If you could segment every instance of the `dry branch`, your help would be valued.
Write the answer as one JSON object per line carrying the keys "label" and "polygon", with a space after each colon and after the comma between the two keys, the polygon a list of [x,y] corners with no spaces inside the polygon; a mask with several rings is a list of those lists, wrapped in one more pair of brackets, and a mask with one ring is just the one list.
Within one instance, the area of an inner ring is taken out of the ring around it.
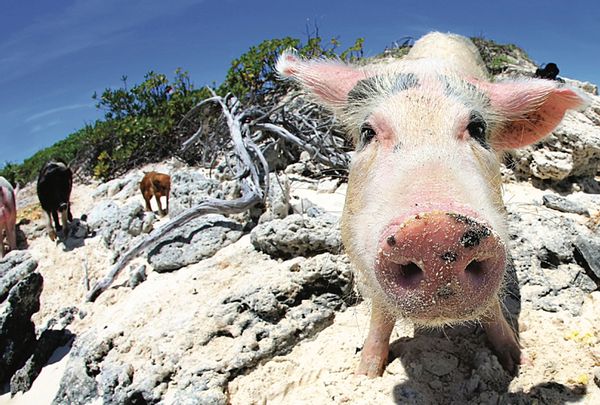
{"label": "dry branch", "polygon": [[315,105],[306,101],[297,94],[282,100],[274,98],[261,107],[254,106],[244,107],[238,99],[229,94],[223,97],[218,96],[209,88],[212,96],[193,107],[180,122],[192,122],[191,117],[200,112],[201,108],[211,103],[218,104],[228,130],[228,138],[212,133],[202,133],[206,128],[201,124],[182,144],[182,150],[191,150],[194,145],[200,145],[203,156],[210,157],[209,168],[218,157],[230,172],[231,177],[239,182],[242,196],[236,200],[207,199],[195,207],[189,208],[160,228],[153,230],[148,237],[136,242],[128,251],[123,254],[104,278],[96,283],[87,296],[87,301],[93,301],[112,284],[114,280],[130,261],[155,244],[175,228],[195,218],[209,213],[231,214],[244,212],[263,201],[268,192],[269,166],[264,156],[265,151],[278,145],[286,145],[284,152],[291,158],[298,156],[300,150],[305,150],[319,163],[338,171],[346,171],[349,161],[344,139],[336,132],[334,118]]}
{"label": "dry branch", "polygon": [[256,124],[255,126],[269,131],[281,137],[285,140],[307,151],[313,159],[328,166],[339,167],[343,167],[347,166],[347,163],[333,156],[330,158],[324,155],[316,148],[309,143],[299,138],[288,131],[284,128],[270,123],[266,123],[262,124]]}
{"label": "dry branch", "polygon": [[[175,228],[197,217],[211,213],[232,214],[243,212],[251,208],[262,201],[267,192],[266,188],[268,184],[268,165],[258,147],[252,142],[248,135],[245,143],[241,120],[243,114],[236,113],[239,109],[239,103],[235,98],[228,96],[223,98],[216,96],[213,92],[213,97],[207,100],[218,103],[221,107],[229,128],[233,147],[233,155],[237,157],[236,174],[240,180],[242,197],[233,200],[213,199],[207,199],[197,206],[189,208],[163,226],[151,232],[149,236],[136,242],[128,251],[123,254],[104,278],[96,283],[86,297],[88,301],[93,301],[110,286],[127,264],[146,249],[152,246]],[[257,156],[258,162],[263,170],[259,170],[255,161],[249,153],[248,148]]]}
{"label": "dry branch", "polygon": [[213,213],[230,214],[244,212],[258,203],[262,201],[261,197],[247,190],[240,199],[230,200],[211,199],[203,202],[199,205],[186,210],[163,226],[151,232],[149,236],[139,241],[125,253],[120,257],[111,270],[103,279],[96,283],[87,296],[87,301],[95,301],[96,298],[111,285],[114,280],[130,261],[134,259],[147,248],[153,245],[171,231],[177,227],[191,220],[200,216]]}

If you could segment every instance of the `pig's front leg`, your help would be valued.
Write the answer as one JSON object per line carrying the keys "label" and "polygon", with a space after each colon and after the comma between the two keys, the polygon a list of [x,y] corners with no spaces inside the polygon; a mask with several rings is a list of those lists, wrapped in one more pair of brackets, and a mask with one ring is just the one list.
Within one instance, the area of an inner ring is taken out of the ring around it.
{"label": "pig's front leg", "polygon": [[506,371],[515,377],[518,373],[518,366],[522,363],[521,348],[516,334],[503,315],[499,302],[495,302],[490,311],[482,321],[482,323],[488,339],[499,361]]}
{"label": "pig's front leg", "polygon": [[389,349],[389,342],[391,333],[394,327],[395,321],[394,317],[386,312],[383,306],[374,300],[372,304],[370,325],[368,335],[363,346],[361,354],[361,359],[356,374],[365,375],[370,378],[381,376],[387,364]]}

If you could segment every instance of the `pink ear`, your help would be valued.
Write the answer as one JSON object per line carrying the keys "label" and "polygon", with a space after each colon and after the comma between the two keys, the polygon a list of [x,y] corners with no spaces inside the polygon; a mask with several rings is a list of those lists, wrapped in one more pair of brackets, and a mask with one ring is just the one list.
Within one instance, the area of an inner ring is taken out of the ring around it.
{"label": "pink ear", "polygon": [[276,68],[281,75],[295,79],[313,94],[322,101],[332,107],[340,106],[346,102],[348,93],[356,84],[360,80],[366,78],[365,73],[351,66],[339,62],[320,59],[321,60],[304,60],[289,52],[284,52],[278,60]]}
{"label": "pink ear", "polygon": [[523,147],[539,140],[552,131],[561,121],[567,110],[585,107],[588,101],[586,96],[576,90],[560,86],[557,82],[539,79],[493,83],[481,83],[477,84],[487,92],[493,106],[507,122],[501,131],[492,137],[491,143],[494,148],[501,150]]}

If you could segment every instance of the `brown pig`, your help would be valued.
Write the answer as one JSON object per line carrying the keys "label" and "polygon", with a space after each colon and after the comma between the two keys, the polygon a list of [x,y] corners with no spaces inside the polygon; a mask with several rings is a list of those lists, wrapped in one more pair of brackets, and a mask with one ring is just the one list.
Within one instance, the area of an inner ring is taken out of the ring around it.
{"label": "brown pig", "polygon": [[[145,174],[140,183],[140,189],[146,204],[146,211],[152,211],[150,202],[152,197],[154,196],[157,202],[159,213],[164,216],[168,211],[169,205],[169,197],[171,182],[170,175],[165,174],[152,171]],[[166,210],[163,211],[160,199],[162,196],[166,196]]]}
{"label": "brown pig", "polygon": [[281,75],[295,79],[319,103],[329,108],[337,115],[356,147],[350,169],[348,188],[342,219],[342,237],[346,250],[356,269],[362,293],[372,301],[370,328],[363,348],[357,373],[372,377],[381,375],[386,367],[391,333],[396,319],[402,317],[422,326],[442,326],[477,320],[482,323],[492,348],[507,371],[515,374],[522,358],[518,338],[501,311],[500,298],[505,276],[507,235],[501,189],[499,158],[503,150],[521,147],[537,141],[554,129],[567,110],[585,107],[586,99],[580,92],[553,81],[527,78],[492,82],[474,44],[466,38],[454,34],[431,33],[418,40],[405,58],[363,66],[355,66],[327,60],[304,60],[289,52],[283,53],[276,66]]}

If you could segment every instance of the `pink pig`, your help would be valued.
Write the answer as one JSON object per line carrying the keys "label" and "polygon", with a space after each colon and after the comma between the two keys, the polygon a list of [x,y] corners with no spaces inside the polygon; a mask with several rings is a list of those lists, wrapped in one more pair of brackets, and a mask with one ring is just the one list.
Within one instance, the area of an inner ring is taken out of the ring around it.
{"label": "pink pig", "polygon": [[525,146],[539,140],[555,128],[567,110],[585,107],[587,99],[580,92],[552,81],[527,78],[490,83],[488,73],[474,44],[466,38],[454,34],[431,33],[418,40],[405,58],[362,66],[354,66],[327,60],[302,60],[292,53],[284,53],[276,64],[280,74],[295,79],[319,103],[330,108],[338,117],[357,147],[350,169],[348,188],[342,220],[342,237],[346,250],[356,269],[362,293],[372,301],[370,329],[363,348],[357,373],[372,377],[382,375],[387,363],[390,336],[397,317],[403,317],[423,326],[451,325],[472,320],[480,321],[499,360],[507,371],[515,374],[521,361],[521,351],[517,336],[502,313],[500,299],[505,277],[507,236],[501,186],[499,157],[503,150]]}
{"label": "pink pig", "polygon": [[3,243],[5,234],[8,241],[9,250],[13,250],[17,248],[16,238],[16,231],[15,227],[16,221],[16,198],[14,190],[10,183],[5,178],[0,176],[0,258],[4,257],[4,247]]}

